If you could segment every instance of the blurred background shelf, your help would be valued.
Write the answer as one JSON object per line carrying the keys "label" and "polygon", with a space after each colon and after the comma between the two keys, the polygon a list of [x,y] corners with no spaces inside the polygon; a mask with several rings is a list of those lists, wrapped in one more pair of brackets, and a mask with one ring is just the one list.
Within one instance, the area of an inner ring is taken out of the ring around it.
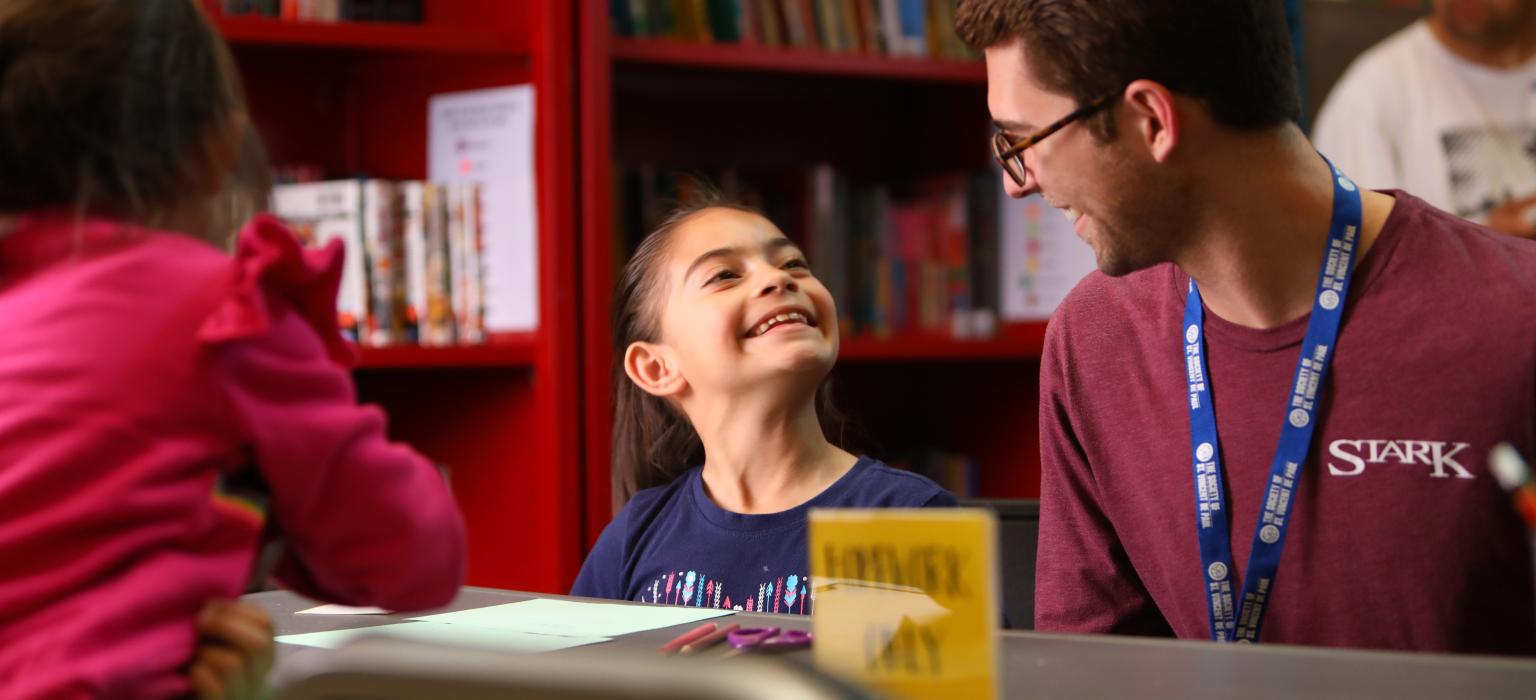
{"label": "blurred background shelf", "polygon": [[912,57],[900,57],[799,48],[694,43],[661,39],[618,38],[613,41],[612,57],[616,63],[670,65],[702,69],[794,74],[814,74],[907,81],[924,81],[985,84],[985,66],[979,61]]}
{"label": "blurred background shelf", "polygon": [[845,12],[802,14],[786,3],[757,4],[747,15],[681,12],[671,16],[595,0],[582,0],[578,17],[582,240],[584,421],[589,543],[611,516],[610,443],[613,395],[609,319],[614,272],[671,201],[702,180],[762,210],[804,250],[855,333],[844,334],[833,379],[835,402],[850,419],[844,446],[900,465],[963,464],[969,495],[1026,498],[1038,495],[1037,382],[1044,323],[1001,324],[995,337],[974,340],[949,337],[950,314],[996,308],[996,274],[985,273],[996,256],[996,221],[985,211],[1003,196],[990,154],[985,65],[943,28],[948,5],[928,4],[924,35],[895,37],[856,3],[813,4]]}
{"label": "blurred background shelf", "polygon": [[1043,346],[1045,323],[1031,324],[1018,324],[1008,328],[997,337],[982,339],[961,339],[940,335],[913,335],[884,338],[858,337],[841,339],[839,361],[846,362],[946,361],[981,360],[1038,360]]}
{"label": "blurred background shelf", "polygon": [[528,38],[494,27],[412,24],[377,22],[300,22],[254,17],[221,17],[216,17],[216,24],[228,41],[237,46],[274,46],[400,53],[484,54],[523,55],[529,52]]}
{"label": "blurred background shelf", "polygon": [[360,348],[359,369],[434,368],[502,368],[533,367],[537,348],[536,337],[532,334],[494,335],[486,344],[440,347],[426,347],[407,345]]}
{"label": "blurred background shelf", "polygon": [[219,14],[220,0],[205,0],[217,27],[228,40],[244,84],[252,119],[275,166],[315,173],[322,179],[365,177],[398,180],[427,179],[428,105],[433,95],[530,83],[536,91],[533,174],[536,181],[538,305],[537,329],[524,333],[493,335],[487,344],[470,346],[362,348],[355,377],[359,398],[384,409],[391,438],[406,442],[450,471],[451,483],[466,520],[469,551],[467,581],[473,585],[553,593],[566,593],[580,565],[584,548],[580,423],[577,249],[575,243],[575,7],[567,0],[426,0],[421,23],[305,22]]}

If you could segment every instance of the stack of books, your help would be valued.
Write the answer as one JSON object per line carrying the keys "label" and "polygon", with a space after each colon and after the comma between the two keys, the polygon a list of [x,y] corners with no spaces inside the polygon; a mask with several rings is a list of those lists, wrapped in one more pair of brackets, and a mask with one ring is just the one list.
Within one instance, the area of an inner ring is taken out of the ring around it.
{"label": "stack of books", "polygon": [[409,345],[440,346],[485,342],[485,283],[482,253],[484,249],[481,190],[478,184],[447,184],[359,179],[279,185],[273,191],[273,209],[308,245],[324,245],[335,238],[345,241],[346,261],[338,297],[338,318],[344,333],[363,346]]}

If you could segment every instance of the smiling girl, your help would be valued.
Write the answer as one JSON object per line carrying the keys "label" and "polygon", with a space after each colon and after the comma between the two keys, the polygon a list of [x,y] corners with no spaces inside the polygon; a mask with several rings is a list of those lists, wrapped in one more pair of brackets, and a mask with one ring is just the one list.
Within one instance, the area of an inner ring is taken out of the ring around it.
{"label": "smiling girl", "polygon": [[808,509],[954,506],[955,497],[927,478],[848,453],[828,441],[817,412],[818,396],[837,355],[839,338],[835,304],[828,290],[812,275],[801,251],[759,212],[711,198],[676,211],[638,246],[622,275],[613,305],[617,392],[614,434],[614,471],[623,494],[639,490],[603,532],[584,565],[572,591],[575,595],[760,612],[810,613],[807,546]]}

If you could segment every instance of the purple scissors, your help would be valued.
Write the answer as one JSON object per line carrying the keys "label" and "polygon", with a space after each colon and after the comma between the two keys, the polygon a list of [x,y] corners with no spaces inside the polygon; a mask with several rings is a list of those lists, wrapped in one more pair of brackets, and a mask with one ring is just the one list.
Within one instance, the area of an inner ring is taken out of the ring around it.
{"label": "purple scissors", "polygon": [[812,641],[812,633],[801,630],[783,630],[778,627],[767,627],[763,628],[745,628],[732,631],[728,636],[727,641],[732,648],[742,652],[757,650],[768,651],[795,649],[809,647]]}

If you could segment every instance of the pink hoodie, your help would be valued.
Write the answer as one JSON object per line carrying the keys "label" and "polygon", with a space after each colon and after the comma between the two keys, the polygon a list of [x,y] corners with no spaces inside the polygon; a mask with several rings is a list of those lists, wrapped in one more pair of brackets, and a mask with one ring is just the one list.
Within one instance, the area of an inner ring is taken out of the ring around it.
{"label": "pink hoodie", "polygon": [[343,258],[340,244],[308,251],[277,220],[260,216],[241,232],[234,259],[199,239],[53,212],[25,216],[0,241],[0,697],[170,697],[190,691],[182,672],[195,647],[194,617],[207,599],[239,595],[249,574],[262,522],[257,511],[214,493],[218,475],[254,463],[271,488],[270,512],[284,532],[289,556],[277,572],[291,588],[324,600],[405,610],[436,607],[451,600],[464,576],[463,522],[448,489],[426,458],[385,438],[385,418],[377,408],[357,406],[348,367],[354,352],[337,331],[334,302]]}

